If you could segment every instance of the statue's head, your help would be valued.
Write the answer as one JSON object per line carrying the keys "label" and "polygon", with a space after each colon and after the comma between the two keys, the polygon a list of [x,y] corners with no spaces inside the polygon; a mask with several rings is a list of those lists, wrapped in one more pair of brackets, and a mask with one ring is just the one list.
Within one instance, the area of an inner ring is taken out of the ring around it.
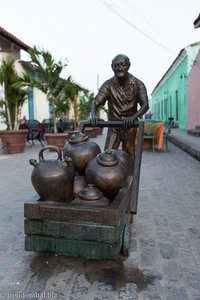
{"label": "statue's head", "polygon": [[129,69],[131,64],[129,59],[126,55],[120,54],[119,54],[113,58],[111,66],[114,72],[115,76],[119,79],[124,78],[126,75]]}

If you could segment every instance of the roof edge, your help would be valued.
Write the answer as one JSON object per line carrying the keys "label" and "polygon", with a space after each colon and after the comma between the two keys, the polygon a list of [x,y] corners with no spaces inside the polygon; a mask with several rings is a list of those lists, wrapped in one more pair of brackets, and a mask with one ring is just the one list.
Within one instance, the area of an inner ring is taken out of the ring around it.
{"label": "roof edge", "polygon": [[2,27],[0,25],[0,35],[1,33],[4,37],[8,38],[14,42],[19,46],[20,46],[21,49],[27,51],[30,49],[31,49],[31,47],[25,43],[23,42],[15,36],[7,31]]}
{"label": "roof edge", "polygon": [[193,23],[195,29],[200,27],[200,13],[198,17],[197,17]]}
{"label": "roof edge", "polygon": [[[167,70],[156,85],[152,92],[151,91],[151,95],[153,94],[158,87],[162,81],[166,76],[172,68],[178,61],[180,58],[180,62],[179,63],[183,61],[183,59],[187,56],[187,48],[189,47],[193,47],[199,45],[200,47],[200,41],[198,42],[197,42],[190,44],[181,50],[175,59]],[[186,55],[184,55],[184,51],[185,53]]]}

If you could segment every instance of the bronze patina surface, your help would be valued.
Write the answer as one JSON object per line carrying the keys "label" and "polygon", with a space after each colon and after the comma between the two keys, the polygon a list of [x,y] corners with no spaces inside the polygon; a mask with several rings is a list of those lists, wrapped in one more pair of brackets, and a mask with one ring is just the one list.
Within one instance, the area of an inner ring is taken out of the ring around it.
{"label": "bronze patina surface", "polygon": [[[123,54],[118,54],[112,61],[111,67],[114,73],[113,77],[104,82],[92,103],[91,110],[91,117],[90,121],[92,125],[97,126],[99,123],[96,113],[99,107],[104,106],[106,102],[108,106],[108,121],[122,120],[124,125],[120,128],[109,128],[105,145],[105,149],[110,148],[118,148],[121,142],[122,144],[122,149],[128,153],[134,162],[135,156],[135,146],[136,128],[132,126],[137,119],[145,114],[149,108],[146,88],[143,82],[128,72],[131,64],[129,58]],[[140,107],[138,111],[138,106]]]}
{"label": "bronze patina surface", "polygon": [[[144,122],[139,121],[135,121],[132,126],[133,127],[138,130],[138,133],[137,142],[135,146],[135,160],[133,166],[132,174],[131,179],[130,200],[130,212],[134,214],[138,213],[137,212],[138,197],[139,187],[140,173],[142,154],[142,146],[143,140],[144,126]],[[113,127],[118,128],[123,126],[123,121],[121,120],[117,120],[113,121],[106,121],[108,122],[103,121],[99,121],[98,124],[99,127],[106,127],[111,128]],[[85,126],[94,126],[89,122],[80,122],[79,127],[79,131],[83,131]]]}
{"label": "bronze patina surface", "polygon": [[[25,226],[25,251],[50,252],[69,256],[90,258],[97,259],[118,259],[120,254],[125,255],[129,255],[131,231],[132,214],[137,212],[137,206],[139,182],[139,177],[141,160],[143,133],[144,126],[143,122],[135,122],[133,126],[138,129],[138,142],[136,146],[136,157],[133,175],[128,177],[127,182],[125,187],[121,188],[108,207],[82,207],[76,204],[63,202],[45,201],[40,201],[36,198],[24,204]],[[122,126],[122,121],[109,121],[98,124],[101,127],[111,127],[113,126],[118,127]],[[81,130],[86,126],[93,126],[86,123],[80,123]]]}
{"label": "bronze patina surface", "polygon": [[[100,188],[98,193],[91,192],[82,195],[81,201],[92,202],[102,201],[103,196],[107,196],[106,206],[83,206],[78,203],[55,202],[53,198],[49,201],[33,201],[25,203],[24,207],[25,223],[25,251],[50,252],[71,256],[79,256],[97,259],[117,259],[120,253],[128,255],[130,246],[131,226],[133,215],[137,210],[140,172],[144,126],[143,122],[139,122],[138,118],[145,114],[149,108],[146,88],[143,82],[128,72],[131,64],[127,56],[119,54],[112,61],[112,69],[115,75],[103,84],[92,103],[90,120],[79,124],[79,132],[72,137],[66,146],[64,155],[73,156],[77,150],[77,154],[72,159],[76,171],[86,176],[87,183],[94,183],[94,188]],[[83,134],[84,128],[97,127],[108,127],[108,131],[105,146],[105,152],[101,153],[97,144],[94,156],[89,153],[89,158],[82,158],[85,145],[87,151],[93,147],[86,145],[89,139]],[[98,108],[108,102],[108,122],[100,121],[96,115]],[[99,177],[101,182],[106,181],[113,191],[104,190],[105,185],[97,186],[93,179]],[[122,150],[127,153],[128,158],[118,158],[116,150],[114,154],[113,149],[119,149],[122,145]],[[99,163],[90,168],[92,159]],[[108,175],[108,168],[113,168],[114,172]],[[126,170],[126,163],[130,164],[132,168]],[[100,175],[101,171],[99,167],[106,170]],[[91,173],[89,177],[87,173]]]}
{"label": "bronze patina surface", "polygon": [[[41,149],[39,153],[39,163],[34,159],[29,160],[30,164],[34,167],[31,176],[31,180],[34,188],[41,198],[43,200],[51,201],[70,202],[73,200],[73,190],[75,173],[74,168],[72,164],[72,159],[66,156],[65,159],[62,159],[62,152],[58,147],[54,146],[48,146]],[[57,159],[45,159],[43,155],[45,151],[49,151],[50,150],[54,150],[57,154]]]}
{"label": "bronze patina surface", "polygon": [[81,132],[77,131],[77,132],[73,134],[64,147],[63,154],[64,157],[68,156],[71,158],[76,172],[79,172],[80,174],[84,174],[85,168],[88,162],[99,153],[101,152],[99,145],[91,140],[90,140],[88,136]]}
{"label": "bronze patina surface", "polygon": [[[127,243],[127,225],[130,221],[130,212],[129,214],[131,179],[126,187],[120,190],[118,194],[107,208],[99,207],[80,207],[80,205],[74,205],[71,203],[63,203],[33,200],[32,202],[28,202],[24,204],[25,220],[25,251],[50,252],[69,256],[90,258],[97,259],[117,259],[122,251],[122,254],[127,255],[131,243]],[[130,233],[128,236],[130,238]]]}
{"label": "bronze patina surface", "polygon": [[71,203],[58,202],[48,201],[36,201],[35,199],[32,201],[24,203],[24,214],[25,218],[30,219],[46,220],[67,222],[80,223],[88,223],[105,225],[116,226],[119,224],[121,219],[129,204],[131,190],[131,180],[129,180],[127,187],[122,188],[109,206],[105,208],[103,207],[83,207],[77,204]]}
{"label": "bronze patina surface", "polygon": [[106,149],[105,151],[97,155],[96,157],[89,161],[86,167],[85,174],[86,178],[88,182],[93,184],[102,191],[105,196],[109,198],[117,194],[118,190],[123,187],[126,181],[127,177],[127,170],[123,162],[119,158],[117,154],[111,149]]}

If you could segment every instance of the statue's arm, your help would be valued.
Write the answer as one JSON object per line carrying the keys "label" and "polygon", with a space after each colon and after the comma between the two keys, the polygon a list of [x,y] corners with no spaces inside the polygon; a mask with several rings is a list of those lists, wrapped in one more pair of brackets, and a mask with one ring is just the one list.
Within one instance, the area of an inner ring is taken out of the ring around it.
{"label": "statue's arm", "polygon": [[93,100],[91,106],[91,117],[96,117],[96,113],[97,109],[96,106],[96,102],[97,101]]}
{"label": "statue's arm", "polygon": [[103,84],[100,89],[98,93],[92,102],[90,112],[90,123],[94,126],[98,124],[98,116],[97,118],[96,113],[97,111],[99,106],[103,106],[108,98],[109,97],[108,88],[106,84]]}
{"label": "statue's arm", "polygon": [[142,116],[148,111],[149,107],[147,92],[145,85],[140,81],[139,84],[138,96],[138,100],[140,107],[140,109],[136,112],[134,116],[135,116],[135,120],[136,119],[141,116]]}

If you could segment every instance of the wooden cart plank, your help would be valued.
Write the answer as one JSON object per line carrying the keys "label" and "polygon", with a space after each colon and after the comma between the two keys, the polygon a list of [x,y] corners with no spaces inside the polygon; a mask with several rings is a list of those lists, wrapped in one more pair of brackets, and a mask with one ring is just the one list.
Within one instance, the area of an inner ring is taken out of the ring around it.
{"label": "wooden cart plank", "polygon": [[24,204],[24,216],[28,219],[47,220],[65,222],[70,222],[82,224],[83,223],[101,224],[103,225],[118,226],[122,217],[127,209],[129,205],[129,192],[131,185],[131,180],[129,181],[128,187],[122,188],[114,199],[111,205],[105,208],[98,208],[94,207],[92,208],[86,207],[82,207],[71,203],[67,203],[44,201],[37,201],[33,200]]}
{"label": "wooden cart plank", "polygon": [[126,224],[124,227],[122,239],[122,243],[121,254],[124,256],[128,256],[130,251],[131,234],[131,224]]}
{"label": "wooden cart plank", "polygon": [[73,240],[80,240],[101,242],[108,243],[116,243],[121,235],[124,227],[127,221],[127,214],[124,214],[123,218],[118,226],[114,226],[91,224],[80,224],[67,222],[63,222],[44,220],[33,220],[25,219],[24,226],[25,234],[31,235],[50,236],[56,238],[61,238]]}
{"label": "wooden cart plank", "polygon": [[55,253],[59,255],[62,255],[76,257],[80,257],[96,259],[105,259],[116,260],[119,256],[122,240],[122,236],[117,243],[113,244],[100,243],[84,241],[70,240],[61,239],[49,237],[39,236],[34,235],[28,236],[28,234],[25,238],[25,251],[46,252]]}

